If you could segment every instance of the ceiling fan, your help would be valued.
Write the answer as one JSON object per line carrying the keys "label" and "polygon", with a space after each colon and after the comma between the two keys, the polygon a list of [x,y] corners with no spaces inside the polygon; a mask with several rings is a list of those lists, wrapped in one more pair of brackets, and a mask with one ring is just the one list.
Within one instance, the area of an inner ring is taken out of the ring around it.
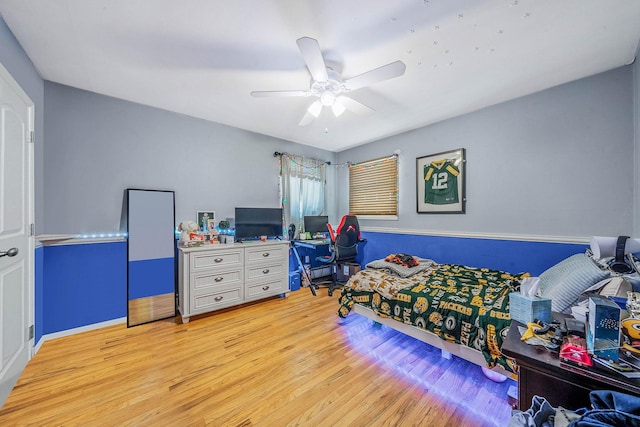
{"label": "ceiling fan", "polygon": [[318,41],[309,37],[303,37],[296,40],[311,76],[310,88],[306,90],[258,91],[250,92],[253,97],[304,97],[313,96],[318,97],[308,108],[299,125],[304,126],[309,124],[320,115],[323,107],[330,107],[337,118],[346,110],[361,115],[367,115],[373,113],[373,109],[343,94],[345,93],[389,79],[401,76],[405,73],[406,65],[401,61],[396,61],[371,70],[351,78],[343,80],[339,73],[325,63]]}

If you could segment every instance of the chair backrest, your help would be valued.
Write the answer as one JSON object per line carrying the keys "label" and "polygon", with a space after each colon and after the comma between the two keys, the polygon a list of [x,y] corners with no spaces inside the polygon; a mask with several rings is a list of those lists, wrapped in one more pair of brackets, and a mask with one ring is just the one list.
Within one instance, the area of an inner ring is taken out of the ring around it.
{"label": "chair backrest", "polygon": [[333,248],[335,252],[336,260],[341,260],[352,259],[356,257],[358,253],[358,242],[360,239],[360,230],[358,221],[356,215],[347,215],[343,216],[339,225],[336,229],[335,239],[332,238],[333,242]]}

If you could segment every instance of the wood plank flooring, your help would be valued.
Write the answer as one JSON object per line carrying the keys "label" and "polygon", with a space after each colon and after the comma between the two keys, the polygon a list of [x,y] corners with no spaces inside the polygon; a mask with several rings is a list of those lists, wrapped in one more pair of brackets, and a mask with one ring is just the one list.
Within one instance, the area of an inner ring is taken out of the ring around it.
{"label": "wood plank flooring", "polygon": [[190,323],[182,324],[178,317],[129,328],[118,325],[45,342],[29,364],[0,412],[0,425],[50,426],[366,426],[496,426],[508,424],[511,409],[507,401],[507,389],[512,380],[497,384],[485,378],[478,367],[456,358],[442,359],[436,349],[355,314],[343,320],[336,315],[338,291],[328,298],[326,289],[320,289],[316,298],[303,287],[286,298],[275,298],[240,308],[193,318]]}

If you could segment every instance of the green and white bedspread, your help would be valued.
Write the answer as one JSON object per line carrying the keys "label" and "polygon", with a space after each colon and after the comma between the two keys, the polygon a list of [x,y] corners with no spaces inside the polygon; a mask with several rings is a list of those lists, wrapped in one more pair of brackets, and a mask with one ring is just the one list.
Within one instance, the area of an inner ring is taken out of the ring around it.
{"label": "green and white bedspread", "polygon": [[368,268],[351,277],[342,290],[338,315],[345,318],[356,303],[372,309],[379,316],[386,317],[430,331],[442,339],[479,350],[483,355],[489,368],[499,364],[509,371],[514,371],[513,361],[502,356],[500,349],[510,325],[509,304],[509,293],[516,291],[520,280],[531,275],[524,273],[515,275],[502,271],[451,264],[440,264],[432,263],[430,267],[407,277],[400,277],[389,272],[389,270]]}

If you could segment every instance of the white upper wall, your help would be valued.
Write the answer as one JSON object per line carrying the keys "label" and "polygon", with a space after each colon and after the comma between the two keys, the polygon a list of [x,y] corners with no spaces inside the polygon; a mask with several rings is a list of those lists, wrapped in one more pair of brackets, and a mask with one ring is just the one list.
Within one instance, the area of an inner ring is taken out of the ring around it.
{"label": "white upper wall", "polygon": [[234,217],[234,207],[279,207],[279,160],[272,155],[277,151],[334,161],[334,153],[174,113],[45,81],[45,126],[47,138],[45,149],[45,200],[46,204],[45,233],[50,234],[98,233],[118,231],[120,224],[123,194],[126,188],[168,190],[175,191],[176,223],[196,219],[196,211],[215,211],[217,220]]}
{"label": "white upper wall", "polygon": [[[574,238],[587,238],[593,235],[611,235],[633,234],[634,220],[634,155],[633,68],[629,66],[563,85],[436,124],[339,153],[338,162],[367,160],[400,151],[400,168],[399,217],[397,221],[361,220],[363,227],[405,230],[536,236],[566,236]],[[467,208],[465,214],[416,214],[416,158],[462,147],[467,151]],[[349,207],[346,191],[338,202],[339,213],[346,213]],[[338,179],[339,189],[348,187],[347,170]]]}

